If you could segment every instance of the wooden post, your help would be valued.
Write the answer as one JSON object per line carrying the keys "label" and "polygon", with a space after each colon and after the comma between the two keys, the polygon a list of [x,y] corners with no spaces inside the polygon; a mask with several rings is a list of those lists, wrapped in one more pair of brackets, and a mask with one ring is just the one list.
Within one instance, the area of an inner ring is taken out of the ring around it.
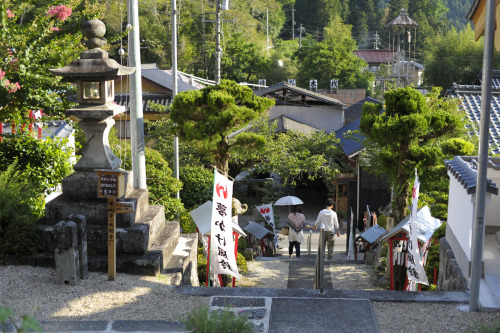
{"label": "wooden post", "polygon": [[115,197],[108,197],[108,278],[110,281],[115,280],[116,272],[116,225],[115,202]]}
{"label": "wooden post", "polygon": [[[238,241],[239,237],[238,233],[237,233],[233,231],[233,236],[235,237],[234,248],[236,249],[234,249],[236,261],[237,261],[238,249]],[[235,278],[233,275],[232,282],[232,286],[234,289],[235,285]]]}
{"label": "wooden post", "polygon": [[393,255],[393,241],[391,237],[388,241],[389,241],[389,245],[390,263],[390,290],[394,290],[394,280]]}
{"label": "wooden post", "polygon": [[206,284],[207,288],[209,286],[209,282],[210,278],[209,279],[210,263],[210,257],[211,237],[208,237],[208,244],[207,259],[206,276]]}

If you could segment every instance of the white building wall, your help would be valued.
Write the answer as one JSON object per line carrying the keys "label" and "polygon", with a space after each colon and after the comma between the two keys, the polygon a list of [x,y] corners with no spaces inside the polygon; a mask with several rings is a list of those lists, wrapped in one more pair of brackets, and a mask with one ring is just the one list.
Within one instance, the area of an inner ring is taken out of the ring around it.
{"label": "white building wall", "polygon": [[471,250],[473,226],[474,209],[473,200],[475,200],[475,195],[471,195],[467,194],[466,190],[449,171],[448,175],[450,179],[448,206],[448,218],[447,225],[453,232],[459,244],[467,258],[470,262],[471,256]]}
{"label": "white building wall", "polygon": [[[491,195],[491,201],[486,206],[485,226],[489,226],[500,227],[500,195]],[[498,186],[500,186],[500,170],[495,170],[492,168],[488,168],[487,177],[494,183]]]}
{"label": "white building wall", "polygon": [[325,130],[326,133],[334,132],[344,126],[344,112],[342,106],[314,105],[310,106],[276,105],[271,108],[269,119],[271,120],[283,116],[289,117],[294,120],[316,128]]}

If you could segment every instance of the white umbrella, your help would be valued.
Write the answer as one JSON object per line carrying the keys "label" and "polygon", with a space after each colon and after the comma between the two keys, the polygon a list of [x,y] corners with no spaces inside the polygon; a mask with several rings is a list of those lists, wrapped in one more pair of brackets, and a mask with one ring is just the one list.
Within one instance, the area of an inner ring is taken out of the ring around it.
{"label": "white umbrella", "polygon": [[298,205],[303,204],[303,201],[297,197],[288,195],[277,200],[274,204],[276,206],[283,206]]}

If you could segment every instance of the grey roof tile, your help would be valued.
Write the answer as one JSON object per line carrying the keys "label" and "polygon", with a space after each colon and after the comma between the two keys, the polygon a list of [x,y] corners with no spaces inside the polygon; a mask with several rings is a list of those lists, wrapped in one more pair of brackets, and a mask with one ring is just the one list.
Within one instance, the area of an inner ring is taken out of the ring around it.
{"label": "grey roof tile", "polygon": [[[477,178],[477,157],[465,156],[456,156],[451,160],[445,160],[444,164],[461,185],[465,188],[468,194],[474,193],[476,192]],[[487,187],[486,191],[493,194],[498,195],[498,189],[495,183],[493,183],[491,179],[487,179]],[[488,163],[488,167],[499,169],[500,167],[500,158],[489,158]]]}

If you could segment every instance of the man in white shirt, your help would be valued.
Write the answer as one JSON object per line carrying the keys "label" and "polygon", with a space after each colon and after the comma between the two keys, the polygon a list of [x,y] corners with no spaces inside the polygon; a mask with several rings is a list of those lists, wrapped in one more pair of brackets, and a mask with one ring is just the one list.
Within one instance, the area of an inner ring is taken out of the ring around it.
{"label": "man in white shirt", "polygon": [[332,199],[328,198],[325,203],[325,209],[321,210],[319,214],[315,223],[314,230],[317,230],[318,226],[320,227],[323,225],[324,230],[323,233],[323,248],[327,243],[328,251],[328,259],[332,259],[333,255],[333,250],[335,241],[334,238],[334,234],[335,232],[339,238],[340,236],[340,232],[338,220],[336,212],[332,210],[334,204]]}

